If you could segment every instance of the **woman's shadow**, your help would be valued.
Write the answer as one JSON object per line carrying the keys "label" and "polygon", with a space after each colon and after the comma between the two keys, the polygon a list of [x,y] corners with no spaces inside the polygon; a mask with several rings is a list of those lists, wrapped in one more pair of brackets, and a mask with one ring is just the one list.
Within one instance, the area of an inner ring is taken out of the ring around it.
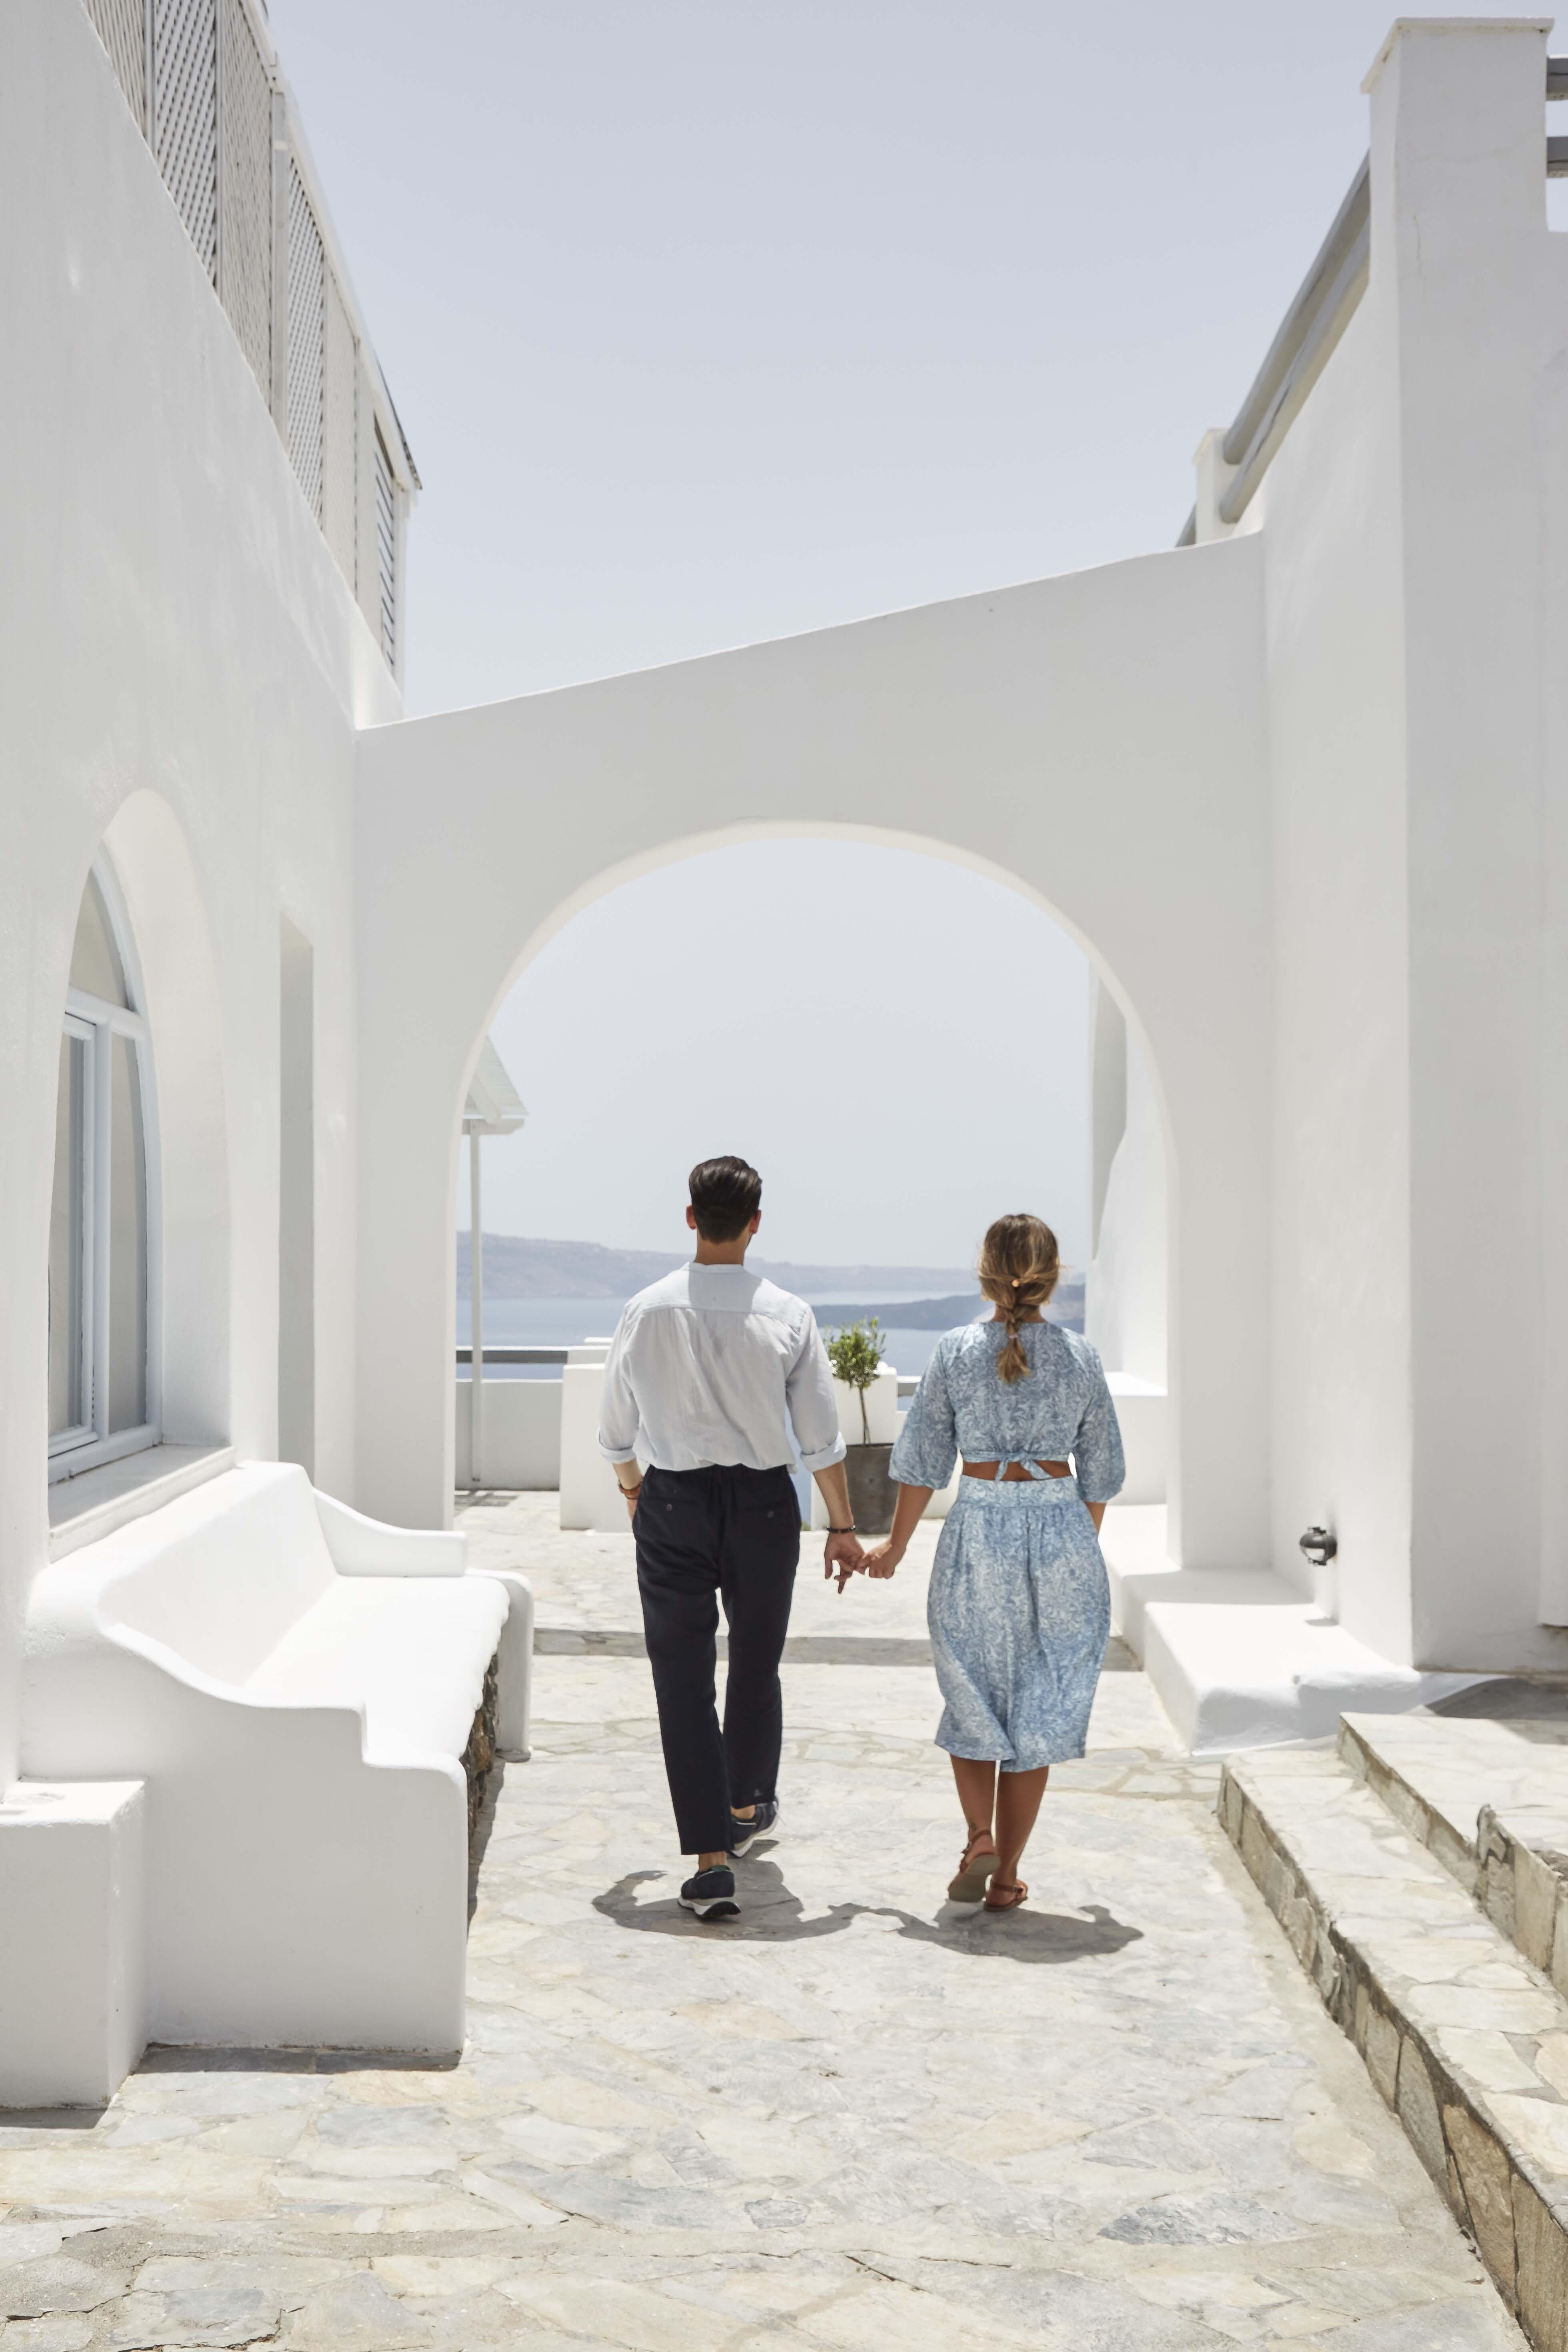
{"label": "woman's shadow", "polygon": [[737,1890],[744,1906],[739,1918],[705,1923],[682,1908],[674,1895],[651,1901],[639,1899],[638,1888],[666,1876],[653,1869],[627,1874],[593,1900],[593,1907],[619,1927],[638,1932],[754,1944],[813,1939],[843,1932],[860,1916],[897,1920],[899,1937],[985,1958],[1002,1958],[1031,1964],[1059,1965],[1117,1951],[1141,1937],[1142,1931],[1118,1921],[1103,1905],[1087,1905],[1080,1912],[1063,1914],[1026,1910],[988,1916],[982,1906],[943,1906],[936,1919],[926,1919],[894,1906],[850,1902],[831,1906],[825,1914],[809,1917],[775,1863],[762,1859],[747,1862],[737,1872]]}

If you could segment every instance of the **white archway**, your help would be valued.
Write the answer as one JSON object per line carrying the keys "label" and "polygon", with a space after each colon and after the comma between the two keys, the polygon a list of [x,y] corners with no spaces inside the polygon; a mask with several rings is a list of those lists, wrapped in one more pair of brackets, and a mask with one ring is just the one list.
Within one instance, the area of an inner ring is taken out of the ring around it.
{"label": "white archway", "polygon": [[[1172,1179],[1172,1388],[1182,1399],[1172,1476],[1175,1541],[1207,1566],[1251,1565],[1266,1557],[1269,887],[1266,758],[1259,693],[1257,551],[1242,540],[1180,557],[1158,557],[590,686],[378,730],[361,738],[361,1192],[359,1456],[364,1506],[412,1523],[439,1523],[451,1509],[448,1319],[453,1284],[457,1115],[481,1038],[517,971],[579,908],[637,873],[729,841],[821,834],[920,849],[981,870],[1029,897],[1082,944],[1134,1024],[1159,1076]],[[1184,1276],[1203,1279],[1201,1317],[1183,1318]]]}
{"label": "white archway", "polygon": [[[525,1133],[484,1146],[487,1234],[573,1235],[674,1252],[685,1239],[679,1207],[690,1162],[720,1147],[741,1151],[765,1171],[768,1213],[757,1254],[772,1271],[785,1259],[947,1268],[927,1292],[967,1293],[982,1230],[1002,1206],[1029,1205],[1054,1225],[1070,1265],[1091,1274],[1088,1328],[1124,1404],[1131,1503],[1165,1502],[1166,1218],[1163,1118],[1138,1042],[1081,943],[1014,880],[924,844],[846,840],[843,827],[777,829],[742,843],[686,845],[684,856],[601,890],[529,947],[488,1023],[488,1038],[530,1107]],[[1091,1038],[1113,1017],[1123,1045],[1118,1167],[1102,1255],[1092,1267],[1085,1213],[1095,1149],[1086,1118]],[[486,1485],[540,1484],[538,1444],[515,1434],[550,1398],[503,1396],[497,1427],[515,1433],[484,1465]],[[501,1307],[491,1339],[558,1340],[609,1329],[614,1308],[583,1302],[575,1332],[551,1309]],[[477,1393],[460,1370],[455,1397],[458,1492],[476,1484],[468,1440]],[[928,1350],[890,1309],[890,1364],[917,1373]],[[465,1237],[458,1232],[458,1340],[465,1339]],[[471,1139],[457,1161],[458,1226],[465,1187],[476,1158]],[[759,935],[778,943],[777,968],[758,961]],[[896,1298],[900,1287],[858,1286],[859,1297]],[[484,1048],[473,1084],[484,1092]]]}

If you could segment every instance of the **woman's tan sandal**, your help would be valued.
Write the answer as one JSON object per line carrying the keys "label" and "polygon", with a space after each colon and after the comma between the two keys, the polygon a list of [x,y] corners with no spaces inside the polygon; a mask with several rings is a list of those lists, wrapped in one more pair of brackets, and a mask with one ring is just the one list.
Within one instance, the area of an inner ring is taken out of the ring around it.
{"label": "woman's tan sandal", "polygon": [[1027,1898],[1030,1890],[1024,1882],[1001,1882],[993,1877],[984,1899],[984,1907],[988,1911],[1002,1912],[1017,1909]]}
{"label": "woman's tan sandal", "polygon": [[954,1903],[977,1905],[984,1897],[988,1883],[998,1865],[998,1857],[988,1833],[981,1831],[971,1837],[961,1857],[957,1874],[948,1885],[947,1898]]}

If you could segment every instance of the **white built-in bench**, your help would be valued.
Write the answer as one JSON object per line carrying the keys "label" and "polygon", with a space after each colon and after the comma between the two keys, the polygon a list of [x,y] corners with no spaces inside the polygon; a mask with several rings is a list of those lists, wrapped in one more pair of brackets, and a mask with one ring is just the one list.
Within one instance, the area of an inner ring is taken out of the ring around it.
{"label": "white built-in bench", "polygon": [[[385,1528],[313,1491],[302,1469],[267,1463],[239,1467],[52,1564],[35,1583],[28,1606],[22,1719],[22,1780],[6,1799],[16,1834],[32,1828],[28,1884],[37,1895],[51,1804],[30,1804],[28,1784],[142,1783],[141,1887],[120,1907],[144,1950],[111,1976],[143,1991],[144,2017],[109,2034],[113,2049],[143,2043],[372,2048],[450,2054],[462,2047],[468,1858],[468,1785],[463,1763],[493,1659],[499,1670],[496,1735],[502,1754],[528,1752],[533,1599],[523,1577],[467,1569],[463,1536]],[[0,1997],[0,2104],[7,2101],[6,2002]],[[47,1953],[18,1954],[12,1921],[11,1959],[47,1970]],[[26,1934],[48,1937],[49,1916],[35,1904]]]}

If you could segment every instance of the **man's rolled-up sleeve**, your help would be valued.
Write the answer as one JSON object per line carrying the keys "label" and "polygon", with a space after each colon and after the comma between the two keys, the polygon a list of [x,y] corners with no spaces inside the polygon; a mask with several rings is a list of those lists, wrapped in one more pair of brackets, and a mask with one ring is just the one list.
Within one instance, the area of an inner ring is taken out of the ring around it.
{"label": "man's rolled-up sleeve", "polygon": [[612,1464],[632,1458],[641,1421],[630,1378],[629,1346],[632,1326],[628,1312],[623,1311],[609,1351],[602,1374],[598,1443],[601,1454]]}
{"label": "man's rolled-up sleeve", "polygon": [[840,1430],[837,1402],[826,1350],[813,1316],[808,1309],[798,1354],[785,1382],[789,1410],[803,1469],[811,1474],[830,1467],[845,1458],[846,1445]]}

